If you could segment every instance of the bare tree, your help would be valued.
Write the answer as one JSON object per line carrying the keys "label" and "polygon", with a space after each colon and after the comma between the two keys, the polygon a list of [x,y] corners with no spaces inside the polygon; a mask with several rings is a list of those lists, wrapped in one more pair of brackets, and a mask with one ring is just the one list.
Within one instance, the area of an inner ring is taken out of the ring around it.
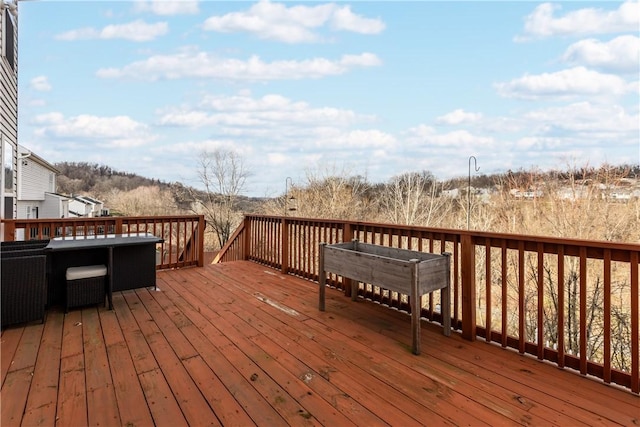
{"label": "bare tree", "polygon": [[163,189],[157,186],[141,186],[129,191],[124,191],[114,188],[107,193],[103,195],[105,203],[110,207],[113,213],[130,216],[157,215],[171,215],[176,213],[177,209],[176,205],[171,193],[168,189]]}
{"label": "bare tree", "polygon": [[213,151],[202,151],[197,158],[198,167],[197,174],[199,182],[204,186],[204,194],[195,196],[196,201],[193,209],[200,213],[204,214],[207,222],[207,227],[211,228],[217,238],[218,246],[222,247],[241,220],[242,215],[237,210],[238,199],[244,188],[246,180],[250,173],[244,166],[244,162],[240,155],[235,151],[223,149],[217,149]]}
{"label": "bare tree", "polygon": [[296,197],[296,209],[295,216],[325,218],[344,218],[354,220],[362,220],[370,216],[372,208],[368,191],[370,187],[365,176],[357,175],[351,175],[346,168],[339,169],[334,166],[327,166],[323,169],[306,169],[306,184],[302,186],[292,185],[289,194]]}
{"label": "bare tree", "polygon": [[407,224],[433,226],[437,217],[441,221],[445,214],[451,207],[448,199],[440,196],[440,190],[438,182],[430,172],[424,171],[420,173],[407,173],[392,178],[380,195],[379,202],[381,212],[385,217],[384,219],[397,224]]}

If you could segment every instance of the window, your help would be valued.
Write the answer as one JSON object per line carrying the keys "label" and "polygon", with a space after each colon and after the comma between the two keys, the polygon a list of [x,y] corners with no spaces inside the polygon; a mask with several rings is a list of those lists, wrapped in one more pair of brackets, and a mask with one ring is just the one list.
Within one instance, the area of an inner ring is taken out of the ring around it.
{"label": "window", "polygon": [[26,219],[37,219],[38,217],[38,207],[36,206],[27,206],[26,209]]}
{"label": "window", "polygon": [[13,217],[13,197],[5,197],[3,198],[4,204],[4,214],[3,218],[8,219],[12,219]]}
{"label": "window", "polygon": [[7,7],[4,10],[2,26],[2,55],[6,57],[11,67],[11,69],[15,71],[15,51],[14,26],[13,19]]}
{"label": "window", "polygon": [[15,154],[13,146],[8,140],[3,137],[0,137],[1,144],[0,147],[0,162],[3,166],[3,170],[0,174],[0,193],[2,196],[0,202],[1,207],[0,211],[5,219],[10,219],[14,217],[15,175],[14,158]]}
{"label": "window", "polygon": [[13,159],[14,159],[14,150],[12,145],[6,140],[3,143],[3,151],[2,156],[4,172],[4,176],[3,178],[4,184],[3,188],[5,194],[9,195],[14,193],[14,179],[15,171]]}

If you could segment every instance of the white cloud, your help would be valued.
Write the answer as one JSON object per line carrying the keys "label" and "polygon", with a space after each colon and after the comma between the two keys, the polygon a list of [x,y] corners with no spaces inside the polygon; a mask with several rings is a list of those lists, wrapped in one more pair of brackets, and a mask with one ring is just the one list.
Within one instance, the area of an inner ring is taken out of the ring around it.
{"label": "white cloud", "polygon": [[32,122],[37,126],[35,135],[65,140],[72,139],[82,142],[95,141],[101,146],[124,147],[132,147],[142,145],[152,141],[156,138],[150,133],[147,126],[126,116],[100,117],[86,114],[67,118],[61,113],[54,112],[36,116]]}
{"label": "white cloud", "polygon": [[605,70],[617,72],[634,72],[637,74],[640,69],[640,37],[629,35],[623,35],[615,38],[607,42],[602,42],[595,39],[584,39],[569,46],[562,57],[565,62],[580,64]]}
{"label": "white cloud", "polygon": [[325,140],[318,140],[315,145],[322,150],[331,149],[335,151],[340,150],[362,150],[391,148],[397,145],[397,140],[393,135],[376,129],[371,129],[367,130],[355,130],[347,132]]}
{"label": "white cloud", "polygon": [[493,84],[500,95],[511,98],[536,99],[547,97],[567,98],[579,95],[598,96],[622,95],[634,90],[634,84],[628,83],[617,75],[599,73],[581,66],[550,73],[545,73],[537,75],[528,75],[503,83]]}
{"label": "white cloud", "polygon": [[230,13],[222,16],[212,16],[203,23],[203,30],[221,32],[225,33],[240,32],[251,33],[262,39],[274,40],[289,43],[306,43],[322,41],[323,37],[315,31],[329,24],[331,29],[341,31],[349,31],[364,34],[376,34],[381,32],[385,29],[385,25],[381,20],[367,18],[353,13],[349,6],[342,6],[332,3],[311,6],[301,5],[288,7],[282,3],[274,3],[267,0],[263,0],[252,6],[246,11]]}
{"label": "white cloud", "polygon": [[96,39],[100,37],[100,31],[89,27],[84,28],[76,29],[64,32],[55,36],[55,39],[60,40],[68,41],[81,40],[92,39]]}
{"label": "white cloud", "polygon": [[640,2],[636,0],[623,2],[616,10],[606,10],[595,8],[584,8],[569,12],[559,17],[554,16],[556,12],[561,10],[562,6],[550,3],[539,4],[532,13],[525,18],[524,37],[517,37],[516,40],[525,40],[532,37],[537,38],[556,36],[633,32],[637,32],[640,24]]}
{"label": "white cloud", "polygon": [[366,53],[358,55],[343,55],[339,60],[331,60],[324,58],[315,58],[304,60],[285,60],[266,62],[257,56],[253,56],[246,60],[223,58],[204,52],[183,52],[173,55],[156,55],[145,60],[132,63],[121,68],[99,69],[96,74],[100,78],[131,78],[154,81],[162,79],[196,78],[253,81],[263,81],[293,79],[318,78],[343,74],[355,67],[368,67],[377,66],[382,63],[374,54]]}
{"label": "white cloud", "polygon": [[375,19],[365,18],[352,12],[349,5],[335,9],[330,21],[333,28],[340,30],[350,31],[363,34],[378,34],[385,30],[385,25],[380,19]]}
{"label": "white cloud", "polygon": [[412,142],[416,145],[420,146],[426,138],[435,135],[437,132],[433,127],[422,124],[415,127],[410,128],[402,134],[407,142]]}
{"label": "white cloud", "polygon": [[136,0],[134,6],[135,11],[140,12],[150,12],[159,15],[167,16],[185,14],[197,14],[199,11],[199,1],[189,0]]}
{"label": "white cloud", "polygon": [[46,76],[37,76],[32,79],[31,78],[30,85],[29,85],[31,89],[42,92],[46,92],[51,91],[52,87]]}
{"label": "white cloud", "polygon": [[280,153],[268,153],[266,159],[268,164],[274,166],[283,166],[287,165],[290,161],[290,158],[284,154]]}
{"label": "white cloud", "polygon": [[70,41],[92,39],[123,39],[138,42],[144,42],[153,40],[168,33],[168,24],[164,22],[149,24],[141,20],[137,20],[132,22],[118,25],[109,25],[100,30],[93,28],[84,28],[72,30],[56,35],[55,38],[59,40]]}
{"label": "white cloud", "polygon": [[381,65],[382,61],[374,54],[370,53],[364,53],[357,55],[350,55],[346,54],[341,57],[340,64],[346,67],[357,66],[368,67]]}
{"label": "white cloud", "polygon": [[436,123],[450,125],[456,125],[464,123],[472,123],[477,122],[482,119],[482,113],[476,113],[466,112],[462,109],[457,109],[444,115],[436,118]]}
{"label": "white cloud", "polygon": [[325,128],[345,128],[353,124],[374,121],[372,116],[358,115],[352,111],[329,107],[315,108],[304,102],[295,102],[283,96],[270,94],[257,99],[247,95],[225,96],[205,96],[195,109],[187,107],[162,111],[158,123],[164,126],[174,126],[195,128],[209,126],[216,126],[218,132],[231,131],[225,128],[240,127],[257,129],[261,131],[268,129],[276,129],[284,134],[299,132],[323,134]]}
{"label": "white cloud", "polygon": [[443,133],[438,133],[434,128],[424,125],[420,125],[408,129],[403,135],[402,146],[407,149],[416,150],[431,150],[435,149],[447,151],[454,150],[458,151],[460,150],[467,151],[482,147],[486,149],[493,147],[496,144],[494,138],[480,135],[475,135],[466,130],[459,130]]}
{"label": "white cloud", "polygon": [[561,138],[555,137],[550,137],[534,136],[532,137],[525,137],[521,138],[515,142],[514,147],[519,150],[526,151],[540,151],[555,150],[564,145],[569,145],[566,140]]}
{"label": "white cloud", "polygon": [[427,147],[437,146],[438,147],[454,148],[458,150],[472,151],[475,149],[487,149],[493,147],[495,143],[494,138],[474,135],[465,130],[457,130],[448,133],[431,135],[426,138],[424,142]]}
{"label": "white cloud", "polygon": [[26,105],[30,106],[31,107],[42,107],[46,106],[46,101],[42,99],[32,99],[27,101],[26,100]]}
{"label": "white cloud", "polygon": [[245,93],[234,96],[226,96],[206,95],[199,104],[200,107],[219,111],[249,111],[247,112],[278,110],[300,110],[308,108],[308,104],[303,102],[293,102],[289,99],[283,96],[275,94],[266,95],[258,99],[251,97],[250,93]]}
{"label": "white cloud", "polygon": [[621,106],[608,104],[595,104],[587,102],[580,102],[558,107],[553,107],[532,111],[523,115],[524,119],[529,121],[533,128],[537,126],[545,134],[559,134],[566,135],[568,131],[573,135],[585,138],[590,137],[600,140],[609,138],[613,138],[618,142],[633,141],[637,142],[637,137],[640,130],[640,117],[638,113],[630,114]]}

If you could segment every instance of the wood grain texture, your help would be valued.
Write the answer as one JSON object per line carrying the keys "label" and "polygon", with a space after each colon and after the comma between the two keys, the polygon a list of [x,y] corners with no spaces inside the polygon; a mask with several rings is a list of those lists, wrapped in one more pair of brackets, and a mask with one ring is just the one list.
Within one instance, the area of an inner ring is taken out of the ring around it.
{"label": "wood grain texture", "polygon": [[2,425],[243,425],[277,426],[294,425],[404,425],[637,425],[640,421],[640,399],[632,393],[484,342],[465,342],[458,333],[444,338],[438,325],[421,322],[421,356],[412,355],[408,314],[371,303],[353,303],[338,290],[326,288],[326,313],[317,309],[318,284],[246,260],[202,267],[158,272],[159,291],[148,289],[114,293],[114,312],[100,306],[64,313],[59,308],[48,311],[45,325],[23,325],[2,331]]}

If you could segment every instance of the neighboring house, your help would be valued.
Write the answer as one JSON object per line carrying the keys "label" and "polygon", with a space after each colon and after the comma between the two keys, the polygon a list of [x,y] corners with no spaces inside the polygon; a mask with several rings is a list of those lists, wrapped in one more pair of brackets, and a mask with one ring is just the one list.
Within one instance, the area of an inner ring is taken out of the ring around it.
{"label": "neighboring house", "polygon": [[565,200],[576,201],[582,199],[588,199],[591,193],[590,189],[584,186],[572,187],[567,186],[559,189],[557,192],[558,198]]}
{"label": "neighboring house", "polygon": [[541,198],[545,195],[542,190],[529,188],[525,190],[519,189],[510,189],[510,193],[514,198],[519,199],[524,199],[531,200]]}
{"label": "neighboring house", "polygon": [[457,189],[444,190],[441,192],[441,196],[443,197],[454,198],[454,199],[459,197],[460,195],[460,190],[456,188]]}
{"label": "neighboring house", "polygon": [[69,201],[69,215],[72,217],[97,217],[110,215],[108,209],[104,209],[104,203],[100,201],[87,196],[72,196]]}
{"label": "neighboring house", "polygon": [[[17,186],[17,144],[18,121],[17,48],[18,44],[17,35],[17,1],[0,0],[0,163],[3,167],[3,171],[0,175],[0,217],[10,219],[16,217],[17,202],[16,198]],[[0,230],[0,241],[4,235],[4,230]]]}
{"label": "neighboring house", "polygon": [[69,206],[68,198],[56,193],[56,177],[59,172],[55,167],[34,153],[22,146],[18,146],[17,183],[17,219],[60,218],[69,217]]}

